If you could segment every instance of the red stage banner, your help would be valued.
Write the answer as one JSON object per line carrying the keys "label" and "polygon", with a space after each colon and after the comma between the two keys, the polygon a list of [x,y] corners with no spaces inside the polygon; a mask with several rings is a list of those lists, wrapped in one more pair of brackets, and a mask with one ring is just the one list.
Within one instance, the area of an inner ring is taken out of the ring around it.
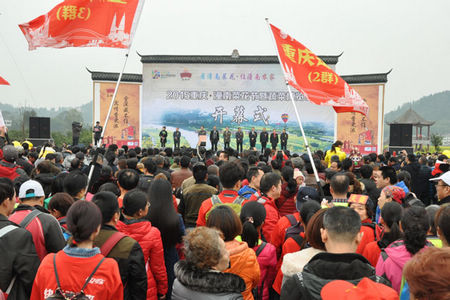
{"label": "red stage banner", "polygon": [[10,85],[8,81],[7,81],[3,78],[0,76],[0,85]]}
{"label": "red stage banner", "polygon": [[319,105],[325,105],[332,106],[337,113],[350,112],[356,112],[367,115],[368,111],[368,106],[361,96],[330,68],[318,57],[302,44],[270,23],[271,29],[276,42],[278,52],[280,61],[285,73],[289,84],[301,92],[312,102]]}
{"label": "red stage banner", "polygon": [[29,50],[33,50],[39,47],[51,47],[55,48],[76,47],[100,47],[127,48],[131,45],[132,38],[136,28],[144,0],[66,0],[56,6],[48,13],[40,16],[29,22],[19,25],[29,44]]}

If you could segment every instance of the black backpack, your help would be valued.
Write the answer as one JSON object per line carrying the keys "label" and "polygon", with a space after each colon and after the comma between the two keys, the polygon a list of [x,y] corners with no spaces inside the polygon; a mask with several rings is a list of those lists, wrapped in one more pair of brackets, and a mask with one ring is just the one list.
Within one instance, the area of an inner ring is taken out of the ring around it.
{"label": "black backpack", "polygon": [[105,259],[105,257],[103,257],[100,261],[86,280],[83,286],[80,291],[81,292],[76,293],[68,292],[63,292],[60,283],[56,265],[56,254],[54,254],[53,259],[53,263],[57,286],[56,292],[45,299],[48,300],[89,300],[90,298],[85,295],[84,290],[91,279],[102,263]]}

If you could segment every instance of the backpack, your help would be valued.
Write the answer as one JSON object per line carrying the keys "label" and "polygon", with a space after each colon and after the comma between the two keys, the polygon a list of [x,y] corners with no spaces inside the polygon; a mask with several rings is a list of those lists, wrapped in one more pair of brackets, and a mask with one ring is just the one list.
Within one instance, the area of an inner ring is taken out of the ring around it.
{"label": "backpack", "polygon": [[126,235],[121,232],[117,231],[111,235],[101,247],[100,250],[102,255],[106,257],[110,252],[117,244],[119,241],[126,237]]}
{"label": "backpack", "polygon": [[[260,288],[257,287],[253,288],[252,293],[255,300],[261,300],[263,296],[264,285],[262,283]],[[256,256],[258,257],[261,253],[267,244],[268,243],[263,241],[256,251],[255,252]]]}
{"label": "backpack", "polygon": [[73,235],[62,225],[66,224],[66,217],[63,218],[59,220],[58,219],[60,226],[61,230],[63,234],[65,240],[68,241],[68,239]]}
{"label": "backpack", "polygon": [[[11,291],[16,279],[16,275],[15,277],[13,277],[6,291],[3,292],[0,288],[0,300],[5,299],[6,299],[8,295]],[[1,238],[18,227],[15,226],[13,225],[8,225],[0,229],[0,238]]]}
{"label": "backpack", "polygon": [[300,236],[303,232],[304,234],[304,228],[301,223],[302,222],[297,222],[293,225],[292,225],[286,229],[285,234],[284,241],[285,241],[290,237],[295,239],[295,237]]}
{"label": "backpack", "polygon": [[381,227],[377,225],[378,224],[371,222],[373,223],[362,223],[362,226],[370,227],[374,232],[375,241],[377,241],[381,240],[382,231]]}
{"label": "backpack", "polygon": [[240,215],[240,212],[242,208],[242,204],[246,199],[241,196],[237,196],[232,203],[223,203],[217,195],[212,195],[211,199],[212,207],[207,213],[206,216],[206,220],[208,217],[212,210],[219,206],[225,205],[228,206],[235,211],[238,216]]}
{"label": "backpack", "polygon": [[100,261],[86,280],[83,286],[79,292],[75,294],[71,292],[63,292],[60,283],[56,265],[56,254],[54,254],[53,257],[53,263],[56,281],[57,281],[57,288],[54,294],[53,294],[46,298],[48,300],[89,300],[90,298],[85,295],[84,290],[91,279],[102,263],[105,259],[105,257],[103,257]]}

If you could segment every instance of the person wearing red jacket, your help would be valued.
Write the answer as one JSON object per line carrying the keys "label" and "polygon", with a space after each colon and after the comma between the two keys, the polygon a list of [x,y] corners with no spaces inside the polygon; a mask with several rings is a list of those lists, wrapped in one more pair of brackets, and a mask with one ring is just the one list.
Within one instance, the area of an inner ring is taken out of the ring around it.
{"label": "person wearing red jacket", "polygon": [[56,254],[50,254],[45,257],[38,270],[33,286],[30,300],[42,300],[46,299],[52,295],[59,295],[69,299],[70,295],[78,294],[83,290],[85,296],[90,299],[115,300],[123,300],[123,287],[117,263],[114,259],[104,257],[100,252],[99,248],[93,246],[93,241],[100,230],[102,215],[99,209],[94,203],[86,201],[78,201],[71,206],[68,212],[67,219],[68,228],[72,233],[73,237],[70,244]]}
{"label": "person wearing red jacket", "polygon": [[0,157],[0,177],[4,177],[8,178],[12,180],[20,176],[28,178],[26,173],[20,166],[16,164],[15,160],[16,161],[18,157],[18,151],[13,145],[7,145],[3,147]]}
{"label": "person wearing red jacket", "polygon": [[275,204],[276,199],[280,198],[281,190],[281,178],[277,173],[270,172],[263,175],[260,182],[260,189],[259,193],[255,194],[250,197],[249,201],[256,201],[259,203],[263,204],[266,211],[266,219],[262,227],[262,234],[263,240],[267,241],[271,241],[271,235],[280,217],[278,210]]}
{"label": "person wearing red jacket", "polygon": [[400,221],[402,214],[403,208],[399,203],[395,202],[387,202],[383,207],[381,211],[381,215],[380,222],[383,227],[383,232],[380,240],[371,242],[366,245],[364,249],[362,254],[370,263],[374,267],[376,267],[381,251],[395,241],[401,238],[402,234],[400,227]]}
{"label": "person wearing red jacket", "polygon": [[[238,192],[241,186],[241,179],[244,175],[244,171],[241,166],[234,162],[228,162],[219,167],[219,177],[223,187],[223,191],[218,195],[220,202],[225,203],[232,203],[239,197]],[[212,198],[208,198],[202,203],[200,207],[196,224],[198,226],[206,226],[206,216],[213,206]]]}
{"label": "person wearing red jacket", "polygon": [[141,247],[144,254],[144,260],[146,264],[147,274],[147,299],[153,300],[160,299],[164,299],[168,289],[168,283],[166,269],[164,259],[164,250],[160,232],[156,227],[152,226],[151,222],[144,218],[148,215],[149,205],[147,194],[139,190],[131,190],[125,194],[123,201],[123,206],[122,210],[125,221],[119,221],[117,225],[117,229],[137,241]]}
{"label": "person wearing red jacket", "polygon": [[276,201],[276,205],[278,209],[281,216],[286,216],[284,215],[292,214],[296,212],[296,196],[298,191],[298,187],[297,182],[294,178],[294,170],[291,166],[286,166],[282,168],[281,172],[283,180],[282,186],[282,190],[280,196]]}

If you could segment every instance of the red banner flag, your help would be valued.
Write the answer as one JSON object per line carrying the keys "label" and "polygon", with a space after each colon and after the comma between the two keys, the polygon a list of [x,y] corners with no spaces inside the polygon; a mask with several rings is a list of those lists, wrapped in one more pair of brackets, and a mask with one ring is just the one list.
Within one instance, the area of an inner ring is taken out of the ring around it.
{"label": "red banner flag", "polygon": [[368,106],[356,91],[351,87],[318,57],[303,45],[276,27],[270,24],[271,29],[276,42],[279,58],[289,84],[301,92],[312,102],[319,105],[325,105],[332,106],[337,113],[350,112],[358,112],[367,115],[368,111]]}
{"label": "red banner flag", "polygon": [[8,81],[7,81],[3,78],[0,76],[0,85],[10,85]]}
{"label": "red banner flag", "polygon": [[40,16],[30,22],[19,25],[29,44],[29,50],[33,50],[39,47],[51,47],[55,48],[76,47],[99,47],[128,48],[131,44],[132,38],[137,26],[140,13],[144,4],[144,0],[66,0],[56,6],[48,13]]}

